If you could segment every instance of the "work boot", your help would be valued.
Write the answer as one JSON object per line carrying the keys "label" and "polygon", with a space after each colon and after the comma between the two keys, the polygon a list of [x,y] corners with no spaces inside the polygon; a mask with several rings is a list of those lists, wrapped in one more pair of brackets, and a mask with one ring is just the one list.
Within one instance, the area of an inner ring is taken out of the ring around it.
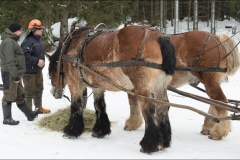
{"label": "work boot", "polygon": [[32,121],[38,116],[39,112],[40,109],[38,107],[35,111],[31,111],[29,107],[27,105],[25,101],[23,102],[25,103],[18,105],[20,104],[17,104],[18,108],[24,113],[28,120],[28,121]]}
{"label": "work boot", "polygon": [[32,100],[34,100],[34,103],[35,107],[40,109],[39,115],[40,114],[47,114],[51,112],[49,109],[46,109],[42,107],[42,97],[36,97]]}
{"label": "work boot", "polygon": [[32,106],[29,106],[29,108],[32,112]]}
{"label": "work boot", "polygon": [[30,109],[32,112],[32,97],[28,97],[26,98],[25,99],[25,100],[27,104],[27,107],[28,105]]}
{"label": "work boot", "polygon": [[18,125],[20,122],[13,119],[12,118],[11,111],[12,103],[7,103],[6,105],[2,105],[3,117],[4,117],[3,124],[14,125]]}
{"label": "work boot", "polygon": [[40,112],[38,113],[43,114],[47,114],[51,112],[49,109],[45,109],[42,107],[40,107]]}
{"label": "work boot", "polygon": [[17,120],[11,119],[13,118],[9,118],[4,120],[3,119],[3,124],[14,125],[18,125],[20,122]]}

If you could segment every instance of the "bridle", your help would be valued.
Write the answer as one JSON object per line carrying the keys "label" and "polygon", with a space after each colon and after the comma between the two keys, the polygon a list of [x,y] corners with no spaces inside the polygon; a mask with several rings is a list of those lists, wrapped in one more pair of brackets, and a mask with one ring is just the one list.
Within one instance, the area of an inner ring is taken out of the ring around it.
{"label": "bridle", "polygon": [[[74,33],[79,29],[74,29],[73,31],[68,34],[68,35],[64,40],[62,44],[61,49],[57,63],[57,68],[56,72],[57,76],[57,82],[55,86],[53,94],[55,94],[58,89],[62,86],[64,89],[64,84],[65,84],[64,80],[65,74],[63,70],[63,65],[62,58],[64,54],[64,53],[70,50],[72,50],[68,48],[67,50],[68,45],[73,37],[74,37]],[[85,37],[81,38],[72,46],[78,45],[76,44],[80,43],[78,42],[84,39]],[[60,87],[60,85],[59,81],[60,82],[62,83]]]}
{"label": "bridle", "polygon": [[[53,87],[54,88],[53,93],[55,95],[57,90],[60,90],[62,87],[63,92],[64,91],[65,83],[65,74],[63,70],[63,66],[61,64],[60,71],[58,72],[59,71],[53,72],[51,73],[49,78],[51,79],[51,84]],[[57,78],[57,83],[55,84],[53,83],[52,74],[55,74]],[[56,69],[58,70],[58,68]]]}
{"label": "bridle", "polygon": [[[62,45],[58,61],[57,62],[57,69],[55,74],[57,74],[57,82],[54,88],[53,94],[55,95],[57,90],[61,89],[59,88],[62,87],[62,89],[64,89],[65,81],[64,83],[65,75],[65,74],[63,70],[62,56],[63,54],[66,50],[67,45],[66,45],[72,38],[73,33],[77,30],[73,30],[65,39],[63,43],[62,44]],[[51,81],[52,85],[54,84]],[[61,82],[61,86],[60,84],[59,82]]]}

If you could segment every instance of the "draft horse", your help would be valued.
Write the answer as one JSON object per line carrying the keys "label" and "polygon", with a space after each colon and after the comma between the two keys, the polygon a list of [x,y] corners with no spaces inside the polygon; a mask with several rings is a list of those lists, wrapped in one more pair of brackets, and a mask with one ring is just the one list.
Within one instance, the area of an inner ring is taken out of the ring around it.
{"label": "draft horse", "polygon": [[[168,101],[166,91],[171,79],[176,63],[175,50],[168,37],[162,37],[160,32],[141,26],[130,26],[114,32],[93,29],[93,27],[81,27],[79,30],[72,33],[69,41],[65,40],[50,58],[49,69],[49,75],[53,81],[53,75],[64,73],[65,77],[58,79],[56,84],[59,84],[61,80],[66,80],[71,94],[71,113],[68,125],[65,126],[63,131],[66,136],[71,137],[72,136],[77,137],[81,135],[84,129],[83,116],[83,99],[82,95],[85,88],[88,87],[92,88],[94,99],[94,105],[96,112],[96,122],[93,128],[92,136],[101,138],[111,133],[110,122],[106,110],[106,106],[104,98],[104,91],[120,91],[118,88],[80,67],[79,64],[87,66],[93,71],[109,79],[118,85],[139,95],[154,98],[163,101]],[[158,151],[165,148],[170,147],[171,137],[171,128],[168,113],[169,106],[166,106],[141,99],[136,99],[141,107],[141,112],[145,121],[145,133],[140,143],[141,147],[140,151],[148,153]],[[109,66],[101,67],[96,67],[93,65],[100,65],[106,63],[118,66],[113,68]],[[61,87],[53,86],[54,94]],[[146,67],[152,64],[161,67]],[[138,65],[138,63],[146,65]]]}
{"label": "draft horse", "polygon": [[[176,35],[166,35],[171,41],[175,48],[176,60],[176,65],[175,72],[172,78],[170,85],[176,88],[180,87],[187,84],[192,84],[200,82],[205,86],[206,92],[210,99],[228,102],[228,101],[223,91],[220,86],[225,77],[230,75],[234,75],[239,68],[240,64],[239,52],[235,41],[231,38],[224,34],[220,36],[212,34],[208,32],[202,31],[190,31],[185,33]],[[208,138],[215,140],[220,140],[224,137],[228,135],[231,130],[231,120],[220,121],[220,123],[217,123],[212,120],[205,118],[202,128],[200,133],[204,135],[209,135]],[[140,127],[142,123],[142,119],[140,110],[138,106],[139,104],[134,98],[134,97],[129,96],[130,112],[130,116],[126,121],[124,129],[127,130],[135,130]],[[228,111],[224,109],[221,109],[211,105],[208,111],[209,114],[220,118],[223,117],[228,116]]]}

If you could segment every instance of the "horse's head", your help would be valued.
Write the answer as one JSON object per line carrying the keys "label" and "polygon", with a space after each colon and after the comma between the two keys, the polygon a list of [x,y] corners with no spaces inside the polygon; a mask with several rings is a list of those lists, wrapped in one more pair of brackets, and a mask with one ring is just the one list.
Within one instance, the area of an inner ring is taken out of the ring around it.
{"label": "horse's head", "polygon": [[65,86],[66,86],[65,77],[64,72],[61,71],[58,76],[57,72],[53,73],[49,73],[51,81],[52,87],[50,92],[51,92],[56,99],[61,99],[63,95]]}
{"label": "horse's head", "polygon": [[78,39],[80,39],[80,40],[86,36],[86,34],[84,34],[89,32],[87,31],[93,28],[91,27],[79,27],[79,29],[75,29],[67,36],[64,39],[59,45],[56,50],[51,56],[47,56],[49,60],[49,76],[51,80],[52,87],[51,92],[56,99],[58,99],[62,98],[64,90],[65,87],[67,83],[66,84],[65,72],[64,74],[62,59],[61,59],[63,54],[67,54],[69,50],[74,49],[72,48],[76,47],[76,43],[79,43]]}
{"label": "horse's head", "polygon": [[[56,55],[57,49],[56,51],[53,55],[49,57],[49,78],[51,79],[51,83],[52,87],[50,92],[51,92],[56,99],[58,99],[62,98],[64,91],[64,89],[66,85],[65,74],[61,65],[58,65],[58,59],[55,58],[57,57]],[[57,67],[60,66],[60,68]]]}

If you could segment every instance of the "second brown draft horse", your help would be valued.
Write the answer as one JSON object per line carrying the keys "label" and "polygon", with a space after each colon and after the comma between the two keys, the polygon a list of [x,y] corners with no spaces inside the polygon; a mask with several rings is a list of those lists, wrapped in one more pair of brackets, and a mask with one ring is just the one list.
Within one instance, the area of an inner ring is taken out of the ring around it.
{"label": "second brown draft horse", "polygon": [[[162,34],[156,31],[147,29],[147,27],[135,26],[124,28],[118,31],[111,32],[107,31],[99,31],[95,30],[91,27],[82,27],[71,35],[71,40],[63,43],[50,58],[49,69],[49,74],[53,82],[53,75],[64,73],[65,77],[56,81],[66,80],[71,94],[71,113],[68,125],[64,127],[65,136],[71,137],[72,136],[77,137],[81,135],[84,129],[83,116],[83,100],[82,93],[86,87],[91,87],[94,95],[94,105],[96,112],[96,122],[93,128],[92,136],[100,138],[111,133],[110,124],[106,110],[106,106],[104,98],[104,91],[120,91],[118,88],[78,66],[78,64],[88,64],[89,68],[107,78],[119,85],[137,94],[157,99],[163,101],[168,101],[166,91],[171,79],[176,63],[175,50],[169,39],[161,36]],[[140,143],[141,147],[141,151],[149,153],[161,150],[170,146],[171,138],[171,128],[168,115],[169,106],[166,106],[141,99],[135,99],[141,108],[141,112],[145,121],[145,133]],[[117,62],[118,67],[94,67],[94,64],[113,63]],[[140,65],[136,63],[129,65],[133,62],[145,63],[146,65],[153,64],[158,66],[160,64],[162,69],[153,68]],[[55,93],[57,88],[53,89]],[[61,57],[65,57],[63,61]],[[61,66],[62,71],[59,71]]]}
{"label": "second brown draft horse", "polygon": [[[220,85],[226,76],[235,74],[238,69],[240,65],[240,61],[239,54],[236,42],[231,38],[224,34],[220,36],[212,34],[208,32],[202,31],[192,31],[177,35],[168,35],[175,48],[176,60],[176,70],[174,74],[172,79],[171,84],[174,88],[180,87],[186,84],[195,83],[201,82],[204,86],[207,94],[211,99],[225,102],[229,102],[228,101]],[[203,125],[202,124],[201,134],[206,135],[211,139],[216,140],[220,140],[224,137],[228,135],[231,130],[231,120],[221,121],[217,123],[212,120],[205,118]],[[135,101],[136,100],[129,95],[130,112],[130,116],[126,122],[124,129],[129,130],[135,130],[142,125],[142,118],[140,110],[138,106],[139,104]],[[228,111],[223,109],[218,108],[214,106],[210,106],[208,112],[209,114],[220,118],[223,117],[228,116]]]}

